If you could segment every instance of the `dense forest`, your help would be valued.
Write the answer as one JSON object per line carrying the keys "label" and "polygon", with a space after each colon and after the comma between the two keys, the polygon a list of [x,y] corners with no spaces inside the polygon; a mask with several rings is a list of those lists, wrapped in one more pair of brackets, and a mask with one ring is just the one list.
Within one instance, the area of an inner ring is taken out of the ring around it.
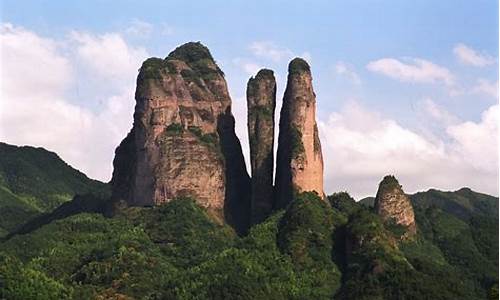
{"label": "dense forest", "polygon": [[3,239],[0,244],[0,297],[7,299],[412,299],[498,299],[498,198],[474,192],[466,188],[453,192],[430,191],[409,195],[415,211],[418,231],[412,239],[400,239],[402,227],[392,224],[385,224],[373,210],[370,197],[357,203],[347,192],[334,193],[324,201],[314,193],[301,193],[286,208],[276,212],[243,235],[237,235],[232,228],[217,221],[191,198],[180,198],[156,207],[125,207],[112,217],[105,215],[104,204],[108,196],[106,185],[89,179],[63,162],[54,153],[29,147],[20,148],[2,144],[0,148],[0,196],[1,224]]}

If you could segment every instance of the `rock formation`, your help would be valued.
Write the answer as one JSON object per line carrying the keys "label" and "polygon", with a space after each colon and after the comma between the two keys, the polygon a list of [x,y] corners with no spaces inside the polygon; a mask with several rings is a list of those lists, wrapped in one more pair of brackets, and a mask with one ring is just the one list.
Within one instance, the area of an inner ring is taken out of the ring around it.
{"label": "rock formation", "polygon": [[276,178],[276,191],[275,208],[283,208],[292,200],[294,192],[314,191],[323,198],[323,160],[317,125],[315,120],[316,106],[315,94],[312,85],[312,78],[310,68],[306,61],[300,58],[295,58],[290,62],[288,72],[288,79],[280,115]]}
{"label": "rock formation", "polygon": [[239,141],[234,132],[234,119],[231,113],[231,102],[223,72],[218,67],[207,48],[200,43],[187,43],[175,49],[165,59],[149,58],[143,63],[137,79],[136,100],[133,128],[117,149],[114,161],[114,169],[112,181],[113,197],[114,201],[123,200],[130,206],[146,206],[157,205],[182,196],[191,197],[219,218],[223,217],[238,228],[246,228],[248,221],[240,213],[249,210],[249,177],[246,170]]}
{"label": "rock formation", "polygon": [[261,69],[255,77],[250,79],[247,86],[248,126],[248,130],[250,145],[250,156],[252,175],[251,183],[252,189],[251,212],[251,219],[252,223],[257,223],[261,221],[271,213],[273,206],[273,172],[274,156],[273,152],[274,136],[274,116],[276,101],[276,83],[273,71],[265,69]]}
{"label": "rock formation", "polygon": [[379,187],[374,204],[374,208],[377,214],[387,223],[391,222],[395,224],[404,226],[406,228],[406,232],[401,238],[405,238],[415,234],[416,232],[416,227],[414,211],[410,200],[403,191],[401,186],[394,176],[385,176],[379,185]]}

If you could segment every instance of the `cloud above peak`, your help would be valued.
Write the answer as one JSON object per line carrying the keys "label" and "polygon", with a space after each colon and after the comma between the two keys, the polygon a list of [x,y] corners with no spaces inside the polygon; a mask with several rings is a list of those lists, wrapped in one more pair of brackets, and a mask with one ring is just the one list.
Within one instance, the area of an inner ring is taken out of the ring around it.
{"label": "cloud above peak", "polygon": [[423,83],[443,83],[448,86],[451,86],[455,84],[455,79],[453,74],[446,68],[424,59],[418,58],[408,58],[403,60],[399,60],[394,58],[383,58],[368,63],[366,67],[370,71],[381,74],[394,79],[404,82]]}
{"label": "cloud above peak", "polygon": [[478,67],[482,67],[494,64],[495,63],[495,59],[489,55],[480,53],[472,48],[467,46],[461,43],[454,46],[453,52],[459,61],[463,64]]}
{"label": "cloud above peak", "polygon": [[62,159],[91,177],[105,181],[110,180],[114,150],[131,126],[134,102],[135,77],[142,60],[149,54],[142,48],[134,47],[124,41],[120,34],[112,33],[97,35],[79,32],[73,32],[65,38],[56,40],[41,36],[24,28],[3,23],[0,27],[0,60],[2,64],[1,70],[0,106],[0,141],[13,144],[40,146],[58,153]]}
{"label": "cloud above peak", "polygon": [[431,119],[441,122],[445,132],[444,137],[433,139],[367,108],[356,102],[349,103],[338,112],[332,113],[329,118],[318,122],[325,162],[325,187],[328,193],[339,191],[348,191],[357,198],[375,195],[378,183],[384,175],[395,174],[404,186],[406,192],[411,193],[429,188],[436,188],[448,190],[456,190],[466,185],[475,190],[492,194],[498,194],[498,105],[491,106],[483,113],[480,122],[462,121],[428,100],[424,103]]}
{"label": "cloud above peak", "polygon": [[272,61],[276,63],[291,59],[297,56],[299,56],[306,60],[306,61],[311,62],[312,58],[310,52],[305,52],[300,55],[295,54],[292,50],[288,49],[289,48],[279,46],[273,42],[269,41],[255,41],[250,44],[249,48],[253,55],[257,57],[266,59]]}

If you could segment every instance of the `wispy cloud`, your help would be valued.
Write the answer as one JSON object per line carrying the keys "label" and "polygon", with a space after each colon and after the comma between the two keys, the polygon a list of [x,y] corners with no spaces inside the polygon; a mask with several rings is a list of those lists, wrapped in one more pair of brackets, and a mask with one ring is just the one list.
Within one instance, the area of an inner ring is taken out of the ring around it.
{"label": "wispy cloud", "polygon": [[234,58],[232,62],[246,73],[249,75],[253,76],[263,67],[258,64],[258,63],[248,60],[240,58]]}
{"label": "wispy cloud", "polygon": [[131,22],[130,26],[125,29],[125,33],[136,36],[143,37],[148,37],[152,33],[154,29],[154,25],[150,23],[137,19],[133,19]]}
{"label": "wispy cloud", "polygon": [[373,72],[382,74],[391,78],[404,82],[427,83],[443,83],[448,86],[454,85],[455,79],[452,73],[446,68],[435,64],[427,60],[416,58],[410,58],[403,61],[392,58],[384,58],[368,63],[367,69]]}
{"label": "wispy cloud", "polygon": [[143,47],[131,47],[119,33],[107,33],[98,35],[92,34],[86,32],[72,31],[69,39],[72,44],[73,48],[76,52],[76,59],[81,62],[84,67],[93,71],[100,76],[104,76],[109,80],[129,79],[131,75],[136,75],[139,63],[149,55]]}
{"label": "wispy cloud", "polygon": [[477,84],[476,85],[472,90],[473,93],[481,94],[485,94],[494,98],[498,99],[499,95],[499,81],[493,82],[483,78],[481,78],[477,80]]}
{"label": "wispy cloud", "polygon": [[355,102],[350,102],[341,111],[331,114],[326,121],[319,120],[319,126],[325,163],[325,186],[328,192],[347,190],[357,197],[372,196],[376,193],[377,184],[384,175],[393,174],[397,176],[407,192],[411,193],[431,187],[450,190],[461,188],[465,183],[473,189],[494,194],[498,194],[498,105],[492,106],[484,112],[479,122],[465,122],[458,119],[431,102],[427,102],[427,109],[434,119],[443,122],[444,137],[436,139],[430,139],[414,130],[402,125],[395,120],[381,116],[379,113],[372,111]]}
{"label": "wispy cloud", "polygon": [[295,54],[289,49],[278,46],[272,42],[266,41],[257,41],[252,43],[249,47],[251,51],[255,56],[264,58],[269,59],[275,62],[278,62],[291,57]]}
{"label": "wispy cloud", "polygon": [[353,67],[342,61],[338,61],[335,65],[335,70],[336,74],[340,75],[345,76],[354,83],[359,85],[360,83],[361,85],[361,80],[357,73],[354,71]]}
{"label": "wispy cloud", "polygon": [[279,62],[283,61],[288,60],[297,56],[301,57],[311,63],[312,58],[311,54],[307,51],[299,55],[295,53],[291,50],[285,47],[278,46],[276,43],[269,41],[256,41],[250,44],[249,48],[253,55],[257,57],[266,59],[270,60],[274,62]]}
{"label": "wispy cloud", "polygon": [[495,59],[487,54],[483,54],[461,43],[454,47],[453,52],[460,62],[464,64],[478,67],[482,67],[493,64],[495,63]]}
{"label": "wispy cloud", "polygon": [[[23,28],[9,24],[1,24],[0,29],[1,66],[0,73],[2,79],[0,93],[0,140],[8,143],[41,146],[58,153],[64,160],[92,177],[106,181],[110,179],[114,149],[130,129],[134,104],[135,77],[142,60],[149,55],[144,49],[131,46],[117,33],[109,33],[98,35],[73,31],[67,38],[55,40],[45,37]],[[78,85],[94,81],[104,82],[105,89],[95,93],[87,90],[84,102],[70,97],[78,93]],[[95,112],[90,103],[101,103]]]}
{"label": "wispy cloud", "polygon": [[169,36],[175,33],[174,27],[164,22],[158,24],[154,24],[138,19],[133,19],[128,26],[123,32],[125,35],[130,36],[136,38],[148,38],[152,36],[152,35],[156,35]]}

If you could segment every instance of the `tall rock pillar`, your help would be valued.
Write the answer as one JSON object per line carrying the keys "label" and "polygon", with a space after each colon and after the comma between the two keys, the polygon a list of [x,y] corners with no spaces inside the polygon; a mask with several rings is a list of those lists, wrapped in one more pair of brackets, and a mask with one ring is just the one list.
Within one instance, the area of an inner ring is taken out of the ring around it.
{"label": "tall rock pillar", "polygon": [[280,115],[276,178],[275,185],[276,191],[275,208],[284,208],[293,198],[294,193],[308,191],[315,191],[320,197],[324,197],[323,186],[323,161],[320,141],[315,117],[316,113],[316,99],[312,84],[312,78],[310,68],[306,61],[300,58],[295,58],[289,63],[287,84],[283,100],[283,104]]}
{"label": "tall rock pillar", "polygon": [[136,102],[133,128],[117,149],[115,155],[113,177],[111,182],[114,201],[121,200],[132,206],[148,206],[157,205],[182,196],[191,197],[200,205],[220,219],[224,218],[240,231],[248,225],[248,218],[239,211],[249,210],[250,181],[245,167],[240,144],[234,132],[234,119],[231,113],[231,102],[223,72],[218,67],[207,48],[200,43],[191,42],[178,47],[164,59],[156,58],[147,59],[142,65],[137,79]]}
{"label": "tall rock pillar", "polygon": [[271,213],[273,206],[273,174],[274,156],[273,152],[274,140],[274,115],[276,103],[276,83],[273,71],[265,69],[261,69],[254,78],[253,76],[249,81],[247,87],[248,129],[250,148],[250,156],[252,176],[251,181],[252,190],[251,209],[251,219],[252,223],[257,223],[261,221]]}

